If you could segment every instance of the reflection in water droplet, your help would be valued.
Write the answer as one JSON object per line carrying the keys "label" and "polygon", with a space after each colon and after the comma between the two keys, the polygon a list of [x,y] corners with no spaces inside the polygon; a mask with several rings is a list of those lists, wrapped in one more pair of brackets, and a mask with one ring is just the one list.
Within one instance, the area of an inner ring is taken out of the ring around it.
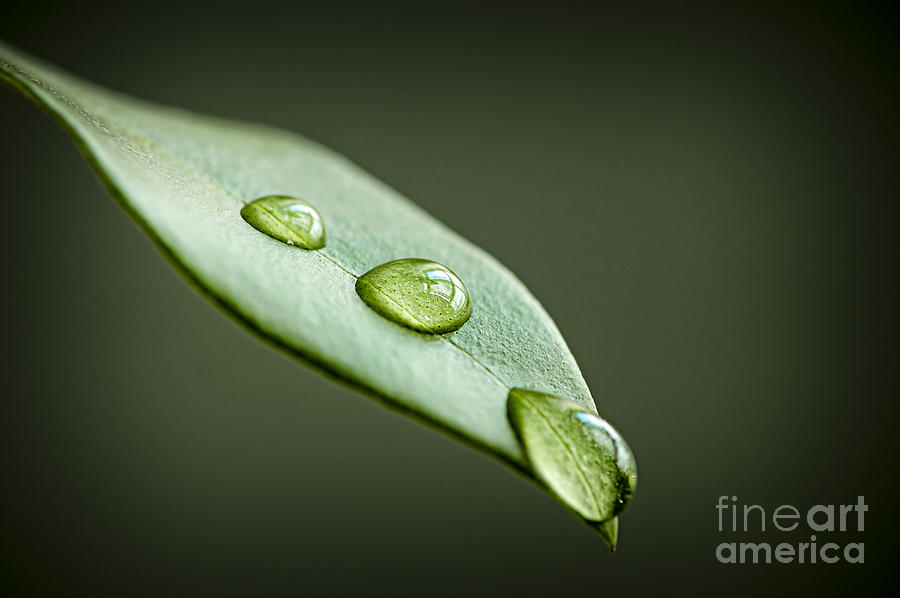
{"label": "reflection in water droplet", "polygon": [[323,221],[317,210],[307,202],[301,199],[282,195],[272,195],[260,198],[245,205],[240,212],[244,220],[259,231],[288,244],[305,249],[319,249],[325,246],[325,229]]}
{"label": "reflection in water droplet", "polygon": [[419,332],[434,334],[443,334],[457,330],[468,320],[472,311],[469,293],[461,279],[447,267],[429,260],[410,258],[389,262],[376,267],[359,278],[356,284],[356,292],[366,304],[383,317]]}
{"label": "reflection in water droplet", "polygon": [[570,507],[587,520],[598,522],[606,521],[617,515],[624,509],[634,492],[637,482],[636,464],[631,450],[616,430],[607,422],[578,403],[540,392],[513,387],[509,392],[507,407],[509,419],[537,476]]}

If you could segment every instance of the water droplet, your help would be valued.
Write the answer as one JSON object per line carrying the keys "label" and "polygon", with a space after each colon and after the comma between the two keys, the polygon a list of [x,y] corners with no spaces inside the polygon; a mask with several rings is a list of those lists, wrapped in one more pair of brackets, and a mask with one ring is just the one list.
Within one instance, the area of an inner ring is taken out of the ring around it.
{"label": "water droplet", "polygon": [[607,422],[577,403],[545,393],[513,387],[509,392],[507,404],[508,417],[537,476],[574,511],[589,521],[604,522],[616,516],[624,509],[634,492],[637,483],[636,464],[631,450],[616,430]]}
{"label": "water droplet", "polygon": [[307,202],[298,198],[281,195],[270,195],[255,200],[245,205],[240,213],[244,220],[259,231],[288,244],[305,249],[319,249],[325,246],[325,227],[319,212]]}
{"label": "water droplet", "polygon": [[468,320],[472,311],[468,290],[460,278],[448,268],[438,263],[424,259],[408,258],[385,263],[372,269],[359,278],[356,284],[356,292],[366,304],[383,317],[419,332],[434,334],[443,334],[457,330]]}

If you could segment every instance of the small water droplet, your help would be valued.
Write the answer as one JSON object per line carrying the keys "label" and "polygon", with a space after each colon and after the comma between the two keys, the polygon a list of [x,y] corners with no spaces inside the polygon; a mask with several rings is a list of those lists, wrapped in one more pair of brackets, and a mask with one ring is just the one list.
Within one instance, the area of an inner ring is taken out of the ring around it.
{"label": "small water droplet", "polygon": [[261,232],[290,245],[306,249],[319,249],[325,246],[325,227],[320,214],[312,205],[302,199],[281,195],[270,195],[255,200],[245,205],[241,210],[240,214],[246,222]]}
{"label": "small water droplet", "polygon": [[537,476],[569,506],[588,521],[603,522],[617,515],[624,509],[634,492],[637,480],[636,465],[632,452],[621,436],[608,422],[584,408],[581,404],[545,393],[513,387],[509,392],[507,405],[508,417]]}
{"label": "small water droplet", "polygon": [[361,276],[356,283],[356,292],[366,304],[383,317],[419,332],[434,334],[443,334],[457,330],[468,320],[472,311],[469,293],[461,279],[447,267],[429,260],[413,258],[392,261],[378,266]]}

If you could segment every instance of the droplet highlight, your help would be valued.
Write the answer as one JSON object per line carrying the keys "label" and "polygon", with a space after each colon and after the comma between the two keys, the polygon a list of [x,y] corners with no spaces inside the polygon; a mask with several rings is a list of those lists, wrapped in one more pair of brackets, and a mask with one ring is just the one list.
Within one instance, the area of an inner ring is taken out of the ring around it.
{"label": "droplet highlight", "polygon": [[407,258],[386,263],[374,268],[360,277],[356,284],[356,292],[367,305],[380,315],[394,322],[419,332],[431,334],[445,334],[459,329],[470,317],[472,309],[469,293],[464,283],[453,271],[439,263],[425,259]]}
{"label": "droplet highlight", "polygon": [[569,507],[589,522],[611,522],[599,530],[613,547],[618,523],[609,521],[623,511],[635,490],[637,482],[636,464],[632,452],[622,437],[609,423],[578,403],[545,393],[513,387],[508,394],[507,409],[509,420],[537,476]]}
{"label": "droplet highlight", "polygon": [[245,205],[239,213],[246,222],[261,232],[287,244],[300,248],[313,250],[325,247],[325,227],[321,215],[311,204],[299,198],[282,195],[269,195],[255,200]]}

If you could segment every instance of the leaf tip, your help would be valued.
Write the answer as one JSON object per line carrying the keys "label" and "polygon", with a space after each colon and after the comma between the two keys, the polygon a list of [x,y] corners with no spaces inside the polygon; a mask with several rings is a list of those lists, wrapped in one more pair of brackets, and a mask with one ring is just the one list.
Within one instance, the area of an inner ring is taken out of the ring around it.
{"label": "leaf tip", "polygon": [[601,537],[608,546],[610,550],[610,553],[615,553],[617,545],[618,529],[618,517],[614,517],[603,522],[590,522],[590,524]]}

